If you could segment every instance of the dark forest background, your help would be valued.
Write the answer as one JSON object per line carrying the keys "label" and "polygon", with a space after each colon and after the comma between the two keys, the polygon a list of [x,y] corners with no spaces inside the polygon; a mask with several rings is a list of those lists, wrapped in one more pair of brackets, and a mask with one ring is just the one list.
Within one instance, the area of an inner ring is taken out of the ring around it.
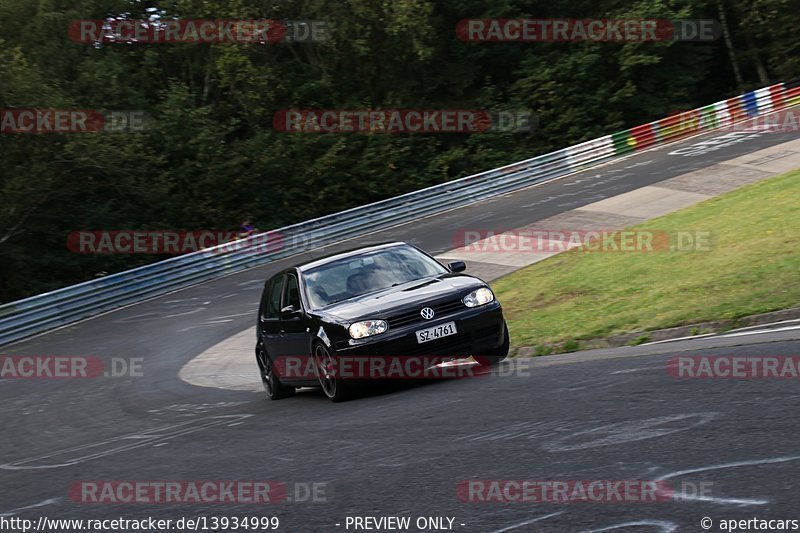
{"label": "dark forest background", "polygon": [[[448,0],[187,0],[165,1],[111,0],[0,0],[0,108],[61,108],[147,111],[152,120],[144,131],[128,133],[0,135],[0,301],[8,301],[157,260],[157,256],[71,254],[66,247],[68,233],[78,230],[156,229],[234,229],[249,215],[260,229],[275,228],[496,167],[760,87],[800,76],[799,0]],[[634,43],[470,43],[456,38],[456,22],[467,17],[720,19],[722,13],[730,31],[730,41]],[[329,37],[325,42],[265,45],[245,44],[79,44],[67,39],[70,20],[115,17],[144,19],[156,12],[169,19],[314,19],[328,22]],[[290,134],[273,131],[272,118],[278,110],[313,108],[531,109],[539,118],[532,132],[492,132],[476,134]]]}

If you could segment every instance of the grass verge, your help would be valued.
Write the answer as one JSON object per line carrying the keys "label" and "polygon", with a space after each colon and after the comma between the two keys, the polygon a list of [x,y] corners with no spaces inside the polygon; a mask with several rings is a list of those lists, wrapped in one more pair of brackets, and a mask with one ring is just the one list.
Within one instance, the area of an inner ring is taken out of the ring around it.
{"label": "grass verge", "polygon": [[714,320],[731,319],[793,306],[800,303],[800,169],[734,191],[640,225],[636,229],[661,230],[672,233],[683,231],[710,231],[712,245],[709,251],[593,252],[577,249],[553,257],[504,277],[493,283],[493,288],[504,307],[513,347],[536,346],[536,355],[578,350],[580,341],[642,331],[642,340],[647,338],[646,331]]}

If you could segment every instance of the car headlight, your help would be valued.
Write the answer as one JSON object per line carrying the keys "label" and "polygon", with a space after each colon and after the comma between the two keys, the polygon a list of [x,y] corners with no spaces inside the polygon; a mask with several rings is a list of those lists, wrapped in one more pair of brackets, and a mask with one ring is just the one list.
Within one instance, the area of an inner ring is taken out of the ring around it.
{"label": "car headlight", "polygon": [[483,287],[472,292],[463,298],[463,302],[466,306],[471,308],[487,304],[494,300],[494,294],[489,288]]}
{"label": "car headlight", "polygon": [[365,321],[357,322],[349,326],[349,334],[354,339],[359,339],[383,333],[388,330],[388,323],[383,320],[371,320]]}

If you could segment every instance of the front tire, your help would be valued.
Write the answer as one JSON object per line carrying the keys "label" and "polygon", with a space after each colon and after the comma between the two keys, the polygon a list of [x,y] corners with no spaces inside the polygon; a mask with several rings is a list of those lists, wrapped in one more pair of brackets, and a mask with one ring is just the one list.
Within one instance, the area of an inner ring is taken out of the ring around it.
{"label": "front tire", "polygon": [[260,372],[262,383],[268,398],[271,400],[277,400],[293,396],[296,391],[295,387],[283,384],[275,373],[272,363],[269,357],[262,348],[257,348],[256,353],[256,357]]}
{"label": "front tire", "polygon": [[502,345],[498,348],[487,354],[479,356],[472,356],[480,366],[495,366],[507,358],[510,346],[510,340],[507,326],[504,321],[503,325],[504,333],[504,340]]}
{"label": "front tire", "polygon": [[334,402],[339,402],[349,400],[352,396],[352,392],[349,387],[345,384],[344,380],[336,375],[338,371],[335,359],[326,345],[319,341],[314,344],[312,352],[314,358],[315,368],[321,389],[327,398]]}

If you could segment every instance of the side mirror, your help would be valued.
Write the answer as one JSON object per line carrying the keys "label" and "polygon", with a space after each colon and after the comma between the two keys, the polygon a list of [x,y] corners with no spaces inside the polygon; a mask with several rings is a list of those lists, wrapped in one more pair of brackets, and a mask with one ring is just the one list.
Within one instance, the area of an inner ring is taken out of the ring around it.
{"label": "side mirror", "polygon": [[292,304],[281,309],[280,314],[282,319],[296,319],[301,317],[302,313],[300,310],[296,309]]}
{"label": "side mirror", "polygon": [[463,261],[455,261],[448,264],[448,269],[452,272],[456,273],[458,272],[462,272],[466,270],[466,263]]}

